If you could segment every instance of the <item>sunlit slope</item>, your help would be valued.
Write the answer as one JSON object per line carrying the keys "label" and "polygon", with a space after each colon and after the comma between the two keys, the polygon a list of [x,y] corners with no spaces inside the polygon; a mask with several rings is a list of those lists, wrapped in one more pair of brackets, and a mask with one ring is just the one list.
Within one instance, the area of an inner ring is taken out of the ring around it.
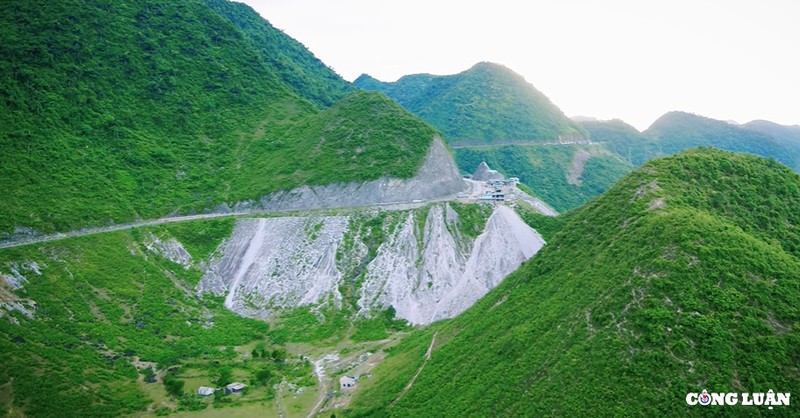
{"label": "sunlit slope", "polygon": [[[298,43],[272,27],[247,6],[219,1],[106,1],[73,0],[60,2],[33,1],[9,3],[0,17],[0,93],[6,104],[0,112],[0,233],[50,232],[162,216],[175,212],[201,211],[301,185],[375,179],[381,176],[410,177],[421,163],[436,131],[383,96],[359,93],[328,109],[328,105],[353,90]],[[327,152],[309,165],[302,156],[317,149]],[[402,147],[403,153],[374,151],[384,146]]]}
{"label": "sunlit slope", "polygon": [[465,71],[453,75],[437,76],[426,74],[407,75],[392,83],[384,83],[364,74],[353,83],[364,89],[384,92],[406,108],[442,131],[448,140],[467,140],[490,143],[505,140],[530,140],[543,142],[554,141],[561,136],[586,137],[585,131],[567,117],[542,93],[526,81],[522,76],[499,64],[482,62]]}

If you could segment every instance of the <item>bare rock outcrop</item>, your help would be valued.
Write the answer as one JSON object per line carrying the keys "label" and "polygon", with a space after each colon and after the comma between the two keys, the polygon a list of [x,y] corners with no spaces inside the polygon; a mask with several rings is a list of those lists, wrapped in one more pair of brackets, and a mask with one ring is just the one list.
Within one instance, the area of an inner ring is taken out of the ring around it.
{"label": "bare rock outcrop", "polygon": [[283,308],[332,303],[339,308],[343,299],[340,289],[349,285],[343,282],[348,265],[365,265],[355,302],[361,313],[367,315],[371,311],[394,307],[398,316],[414,324],[424,324],[455,316],[469,307],[544,245],[542,238],[519,218],[514,211],[504,206],[497,206],[487,221],[483,232],[475,240],[459,233],[459,215],[446,204],[436,204],[428,209],[426,219],[420,219],[418,211],[401,212],[399,223],[387,231],[387,236],[370,257],[362,240],[358,219],[345,216],[323,216],[246,219],[238,221],[232,235],[221,247],[198,286],[198,291],[224,296],[226,307],[245,316],[263,317]]}
{"label": "bare rock outcrop", "polygon": [[487,181],[504,180],[504,176],[499,172],[490,168],[487,163],[485,161],[481,162],[472,176],[472,179],[478,181]]}

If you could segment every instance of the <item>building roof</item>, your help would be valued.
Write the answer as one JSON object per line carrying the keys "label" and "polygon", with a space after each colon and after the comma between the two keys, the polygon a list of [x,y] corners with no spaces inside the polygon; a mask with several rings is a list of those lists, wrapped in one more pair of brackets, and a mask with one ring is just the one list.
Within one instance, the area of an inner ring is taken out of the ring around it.
{"label": "building roof", "polygon": [[242,389],[247,386],[246,385],[240,382],[235,382],[226,386],[226,389],[237,391]]}
{"label": "building roof", "polygon": [[343,384],[347,383],[348,384],[355,384],[356,382],[356,380],[348,376],[342,376],[340,379],[340,383]]}
{"label": "building roof", "polygon": [[202,386],[198,389],[198,394],[201,395],[210,395],[214,393],[215,389],[210,387]]}

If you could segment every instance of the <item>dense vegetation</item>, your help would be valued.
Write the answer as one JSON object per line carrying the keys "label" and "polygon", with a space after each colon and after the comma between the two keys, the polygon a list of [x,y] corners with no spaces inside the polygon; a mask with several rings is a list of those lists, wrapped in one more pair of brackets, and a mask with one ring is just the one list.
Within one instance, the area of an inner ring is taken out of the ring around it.
{"label": "dense vegetation", "polygon": [[364,89],[384,92],[407,109],[442,131],[449,140],[463,139],[493,141],[522,139],[545,142],[557,140],[560,135],[586,137],[585,131],[569,119],[545,96],[517,74],[502,65],[483,62],[459,74],[443,76],[423,74],[405,76],[392,83],[383,83],[367,75],[362,75],[353,83]]}
{"label": "dense vegetation", "polygon": [[[234,347],[258,340],[267,348],[267,324],[239,317],[223,308],[222,300],[198,298],[193,290],[202,273],[196,268],[186,268],[169,260],[153,249],[153,237],[165,241],[173,237],[172,230],[188,242],[216,245],[231,232],[232,220],[222,220],[107,234],[66,240],[44,245],[7,249],[0,252],[0,273],[24,276],[23,287],[0,298],[6,309],[16,301],[29,309],[30,318],[19,310],[3,311],[0,326],[0,382],[8,382],[3,388],[7,395],[0,404],[2,411],[18,410],[31,417],[114,417],[144,409],[152,401],[145,393],[157,393],[166,401],[168,391],[174,399],[183,396],[182,376],[187,368],[213,373],[214,369],[241,363]],[[148,365],[134,366],[135,361],[154,362],[165,386],[156,382],[155,370]],[[187,246],[194,257],[200,257],[205,251],[197,244]],[[242,372],[258,367],[238,365]]]}
{"label": "dense vegetation", "polygon": [[655,157],[664,155],[658,142],[644,135],[633,127],[620,120],[612,120],[610,121],[592,121],[580,122],[580,124],[590,135],[593,142],[602,142],[608,149],[622,157],[635,166],[639,166],[643,164],[647,161]]}
{"label": "dense vegetation", "polygon": [[222,16],[228,18],[242,33],[249,42],[254,50],[268,67],[275,70],[281,79],[301,96],[321,106],[329,106],[345,96],[349,92],[355,91],[356,87],[346,81],[308,51],[304,45],[274,27],[245,4],[226,0],[202,0],[210,7]]}
{"label": "dense vegetation", "polygon": [[655,121],[644,133],[658,142],[660,151],[667,155],[675,153],[688,148],[699,146],[711,146],[731,151],[749,153],[775,159],[795,170],[800,170],[800,148],[795,144],[786,144],[770,135],[747,129],[725,122],[682,112],[670,112]]}
{"label": "dense vegetation", "polygon": [[[397,318],[393,307],[365,313],[357,305],[366,265],[375,258],[378,248],[409,215],[423,223],[430,212],[430,206],[409,211],[377,211],[352,214],[344,248],[336,260],[345,277],[338,291],[344,296],[341,304],[327,303],[281,310],[267,322],[239,317],[226,309],[221,298],[195,293],[209,259],[233,230],[235,218],[185,222],[69,239],[0,251],[0,365],[0,410],[12,417],[119,416],[149,409],[162,416],[177,411],[249,405],[262,412],[274,410],[273,400],[287,384],[313,392],[317,384],[308,359],[289,348],[289,344],[318,348],[322,353],[352,351],[355,344],[384,340],[410,328],[406,321]],[[455,233],[474,238],[482,231],[493,209],[490,205],[451,204],[460,219]],[[238,380],[250,386],[246,394],[230,398],[219,394],[206,398],[194,395],[201,385],[218,388]],[[178,252],[164,249],[179,242],[192,259],[176,259]],[[352,246],[356,236],[366,244],[362,254]]]}
{"label": "dense vegetation", "polygon": [[[718,392],[797,392],[800,388],[800,315],[796,306],[800,306],[800,214],[795,209],[800,202],[800,177],[785,166],[763,158],[709,149],[696,149],[647,163],[598,198],[573,213],[537,255],[461,316],[419,332],[404,345],[390,371],[378,368],[388,379],[363,389],[351,405],[350,416],[682,416],[708,413],[723,416],[794,416],[793,407],[690,407],[684,402],[687,392]],[[417,368],[435,330],[437,335],[433,354],[411,389],[395,402]]]}
{"label": "dense vegetation", "polygon": [[740,126],[744,128],[770,135],[788,147],[800,147],[800,126],[796,125],[788,126],[777,124],[773,122],[762,120],[755,120]]}
{"label": "dense vegetation", "polygon": [[[5,104],[0,112],[0,195],[0,233],[7,234],[32,228],[44,232],[163,216],[174,211],[199,211],[303,184],[372,179],[385,175],[409,177],[421,163],[435,130],[378,94],[356,93],[330,109],[323,108],[353,89],[296,42],[270,26],[247,6],[223,1],[73,0],[15,2],[6,6],[0,20],[0,95]],[[312,164],[296,156],[316,151],[318,155]],[[376,152],[388,143],[397,148],[394,152]]]}
{"label": "dense vegetation", "polygon": [[561,145],[557,146],[518,145],[477,147],[455,148],[456,162],[463,173],[472,173],[483,160],[492,168],[499,171],[507,177],[517,177],[534,191],[534,193],[557,211],[564,211],[575,208],[607,190],[619,179],[632,170],[632,165],[602,146],[592,145]]}

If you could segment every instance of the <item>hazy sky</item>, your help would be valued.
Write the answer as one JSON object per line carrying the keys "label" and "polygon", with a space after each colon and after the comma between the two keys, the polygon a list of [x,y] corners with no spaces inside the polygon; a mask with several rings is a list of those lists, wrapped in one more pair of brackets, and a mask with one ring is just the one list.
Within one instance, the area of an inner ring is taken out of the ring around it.
{"label": "hazy sky", "polygon": [[633,0],[537,0],[529,1],[413,0],[395,1],[363,0],[243,0],[273,24],[308,47],[319,58],[350,82],[363,72],[385,82],[412,73],[455,74],[481,61],[499,62],[517,72],[546,95],[569,116],[584,115],[605,119],[620,118],[642,130],[667,111],[680,110],[742,123],[755,119],[766,119],[783,124],[800,124],[800,0],[679,0],[657,1]]}

